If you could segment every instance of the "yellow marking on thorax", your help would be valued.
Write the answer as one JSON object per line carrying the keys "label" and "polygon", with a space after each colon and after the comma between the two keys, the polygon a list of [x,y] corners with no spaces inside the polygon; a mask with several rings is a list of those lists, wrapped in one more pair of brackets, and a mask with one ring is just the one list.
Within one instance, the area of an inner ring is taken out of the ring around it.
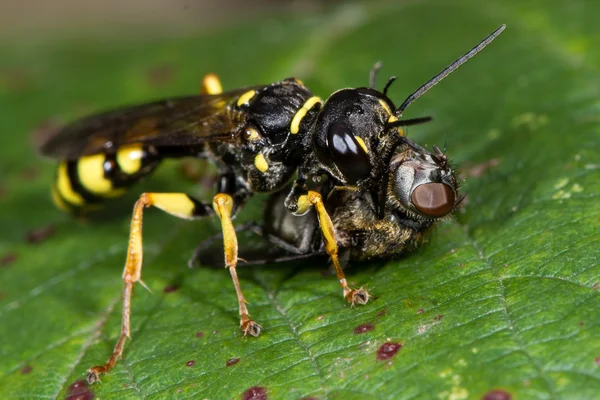
{"label": "yellow marking on thorax", "polygon": [[216,74],[208,73],[210,74],[205,75],[203,79],[201,93],[205,94],[214,95],[222,93],[222,86],[219,79]]}
{"label": "yellow marking on thorax", "polygon": [[142,160],[145,154],[142,145],[138,144],[131,144],[133,145],[128,145],[118,148],[116,158],[117,163],[122,171],[127,174],[132,175],[136,173],[141,169],[142,165]]}
{"label": "yellow marking on thorax", "polygon": [[245,132],[246,136],[246,140],[251,143],[255,142],[261,139],[261,135],[259,133],[257,129],[253,128],[247,128]]}
{"label": "yellow marking on thorax", "polygon": [[251,99],[256,95],[256,92],[253,90],[249,90],[251,91],[246,92],[240,96],[237,102],[237,106],[240,107],[244,105],[244,104],[248,104]]}
{"label": "yellow marking on thorax", "polygon": [[117,197],[121,195],[125,192],[125,188],[114,189],[111,181],[104,176],[104,164],[106,157],[104,154],[94,154],[96,155],[86,156],[78,160],[77,165],[77,173],[80,183],[91,193],[105,197]]}
{"label": "yellow marking on thorax", "polygon": [[362,137],[358,136],[354,136],[356,140],[362,148],[367,155],[369,152],[367,147]]}
{"label": "yellow marking on thorax", "polygon": [[307,100],[299,110],[295,114],[290,125],[290,134],[297,134],[299,131],[299,126],[302,120],[306,115],[316,104],[319,104],[323,101],[319,97],[313,96]]}
{"label": "yellow marking on thorax", "polygon": [[254,162],[256,168],[260,171],[264,173],[265,172],[269,169],[269,165],[264,156],[262,153],[260,153],[256,155]]}
{"label": "yellow marking on thorax", "polygon": [[399,135],[404,137],[405,135],[406,137],[406,134],[403,128],[399,127],[396,129],[398,129],[398,133]]}
{"label": "yellow marking on thorax", "polygon": [[67,162],[64,161],[59,164],[58,169],[56,181],[56,189],[59,195],[68,203],[77,206],[84,205],[85,201],[82,196],[73,190],[71,184],[68,174],[67,169]]}
{"label": "yellow marking on thorax", "polygon": [[51,192],[52,200],[56,207],[62,210],[67,212],[71,210],[70,209],[68,205],[61,196],[57,187],[56,183],[54,183],[51,188]]}

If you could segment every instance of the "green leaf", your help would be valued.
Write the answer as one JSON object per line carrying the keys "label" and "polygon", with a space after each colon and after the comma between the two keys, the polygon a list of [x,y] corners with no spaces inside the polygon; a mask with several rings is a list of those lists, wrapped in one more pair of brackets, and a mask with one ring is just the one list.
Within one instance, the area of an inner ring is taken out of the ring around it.
{"label": "green leaf", "polygon": [[[441,223],[425,246],[402,259],[355,266],[347,271],[350,281],[365,285],[378,297],[366,306],[353,308],[344,303],[335,277],[321,275],[327,265],[279,265],[240,269],[241,281],[253,315],[265,328],[262,337],[244,339],[239,331],[235,296],[228,272],[220,268],[187,269],[186,262],[196,244],[220,230],[216,221],[183,222],[149,209],[144,226],[145,253],[143,278],[153,293],[137,288],[132,305],[132,336],[117,367],[89,390],[101,399],[158,398],[240,398],[250,387],[265,387],[270,398],[366,399],[393,398],[479,399],[495,389],[518,399],[592,399],[600,392],[600,234],[600,111],[598,2],[520,1],[495,1],[358,3],[336,7],[321,15],[273,17],[191,37],[143,42],[102,43],[82,40],[40,45],[3,44],[0,53],[0,370],[1,398],[62,398],[71,394],[69,386],[83,378],[87,368],[106,361],[119,334],[122,284],[121,279],[133,192],[100,221],[79,222],[54,210],[47,198],[54,165],[35,156],[28,135],[46,119],[69,120],[101,108],[196,91],[203,72],[218,72],[227,88],[297,76],[322,97],[341,87],[366,85],[368,70],[375,61],[384,60],[383,76],[398,75],[389,95],[398,101],[502,23],[509,27],[497,41],[413,105],[405,116],[433,115],[435,122],[410,129],[409,136],[426,146],[447,144],[447,151],[464,174],[465,206],[454,219]],[[135,189],[204,193],[182,175],[176,162],[166,163],[150,181]],[[24,239],[32,230],[51,227],[56,231],[33,245]],[[260,219],[261,198],[244,211],[242,220]],[[378,361],[378,350],[402,344],[394,356]]]}

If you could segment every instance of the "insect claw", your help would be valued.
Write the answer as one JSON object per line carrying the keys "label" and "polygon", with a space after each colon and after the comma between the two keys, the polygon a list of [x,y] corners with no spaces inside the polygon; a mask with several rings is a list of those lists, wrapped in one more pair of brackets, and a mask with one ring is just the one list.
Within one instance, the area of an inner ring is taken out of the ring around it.
{"label": "insect claw", "polygon": [[368,291],[364,289],[362,287],[356,290],[352,290],[346,295],[346,299],[350,302],[353,307],[357,304],[362,305],[366,305],[369,300],[371,296]]}
{"label": "insect claw", "polygon": [[248,335],[255,336],[253,337],[257,337],[261,334],[262,327],[254,321],[249,319],[248,320],[246,316],[246,319],[242,318],[241,325],[241,327],[245,337]]}
{"label": "insect claw", "polygon": [[101,382],[99,375],[104,372],[102,371],[104,368],[100,366],[96,366],[98,367],[93,367],[88,370],[85,380],[90,386],[96,382]]}

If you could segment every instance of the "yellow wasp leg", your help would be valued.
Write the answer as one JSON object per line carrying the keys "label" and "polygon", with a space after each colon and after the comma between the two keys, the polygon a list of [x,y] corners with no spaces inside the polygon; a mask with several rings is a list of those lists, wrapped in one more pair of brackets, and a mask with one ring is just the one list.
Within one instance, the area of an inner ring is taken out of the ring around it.
{"label": "yellow wasp leg", "polygon": [[123,273],[123,278],[125,285],[123,297],[123,303],[121,333],[112,354],[105,364],[100,366],[95,366],[89,369],[86,380],[91,384],[99,380],[99,375],[110,371],[115,365],[118,359],[122,355],[126,339],[130,337],[130,314],[131,296],[134,284],[138,282],[146,287],[141,280],[142,260],[143,253],[142,248],[142,225],[144,208],[154,206],[168,213],[184,219],[190,219],[201,218],[213,214],[212,208],[182,193],[143,193],[135,203],[130,228],[130,234],[125,266]]}
{"label": "yellow wasp leg", "polygon": [[331,259],[336,271],[337,277],[343,290],[344,297],[353,305],[356,303],[361,304],[366,304],[370,296],[368,292],[363,288],[355,289],[351,289],[348,285],[342,268],[338,258],[338,250],[336,234],[332,221],[326,210],[321,195],[317,192],[311,190],[305,195],[300,196],[298,203],[300,209],[299,214],[308,209],[311,205],[315,207],[324,241],[326,246],[326,250]]}
{"label": "yellow wasp leg", "polygon": [[239,307],[240,321],[241,328],[245,335],[259,336],[261,331],[262,327],[254,321],[250,320],[245,298],[241,289],[237,274],[236,268],[238,259],[238,245],[236,233],[231,220],[232,209],[234,201],[229,194],[219,193],[213,197],[213,207],[221,221],[224,245],[225,266],[229,269],[237,295]]}
{"label": "yellow wasp leg", "polygon": [[211,95],[222,94],[222,86],[219,79],[216,74],[209,74],[205,75],[202,81],[201,90],[201,94],[206,94]]}

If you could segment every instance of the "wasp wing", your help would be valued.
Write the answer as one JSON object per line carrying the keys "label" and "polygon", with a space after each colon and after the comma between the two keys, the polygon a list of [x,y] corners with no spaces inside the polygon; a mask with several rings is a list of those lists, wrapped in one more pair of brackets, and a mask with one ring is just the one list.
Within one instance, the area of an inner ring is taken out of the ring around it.
{"label": "wasp wing", "polygon": [[41,153],[54,158],[65,159],[76,159],[82,156],[101,152],[127,144],[138,143],[160,147],[191,146],[211,141],[236,142],[235,132],[241,121],[233,121],[229,105],[243,93],[253,88],[246,88],[215,95],[203,95],[173,98],[135,106],[121,108],[83,118],[67,126],[38,147]]}

